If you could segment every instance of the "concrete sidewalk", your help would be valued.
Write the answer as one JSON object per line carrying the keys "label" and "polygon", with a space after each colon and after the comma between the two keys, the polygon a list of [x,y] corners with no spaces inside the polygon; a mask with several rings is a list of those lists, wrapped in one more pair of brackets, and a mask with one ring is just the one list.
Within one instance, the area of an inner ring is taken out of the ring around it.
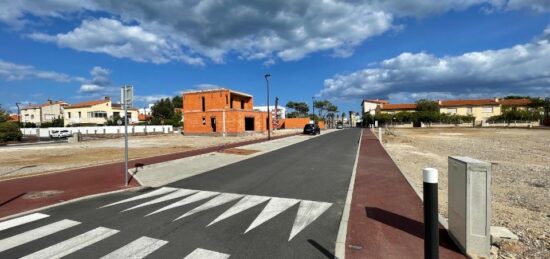
{"label": "concrete sidewalk", "polygon": [[[424,258],[423,243],[424,230],[422,202],[378,140],[370,130],[364,130],[360,150],[347,230],[347,237],[345,249],[346,258]],[[440,258],[465,258],[459,251],[458,247],[451,241],[447,232],[444,228],[440,227]]]}
{"label": "concrete sidewalk", "polygon": [[[233,149],[228,148],[218,151],[190,157],[169,161],[162,163],[153,164],[132,170],[135,179],[143,186],[158,187],[209,171],[257,156],[285,147],[313,138],[316,136],[298,135],[285,138],[242,146],[238,148],[237,152],[231,152]],[[327,134],[335,130],[324,130],[321,135]],[[243,154],[234,154],[241,150]]]}
{"label": "concrete sidewalk", "polygon": [[[113,163],[90,167],[75,169],[59,172],[0,181],[0,218],[35,209],[87,196],[124,189],[130,187],[136,187],[140,185],[133,177],[129,178],[129,187],[124,186],[124,162]],[[129,161],[129,167],[131,168],[143,166],[147,167],[154,164],[216,152],[222,149],[228,149],[255,144],[262,146],[260,143],[266,143],[266,139],[258,139],[249,141],[227,144],[223,146],[216,146],[200,149],[152,157],[137,159]],[[291,138],[297,135],[281,135],[283,136],[272,137],[273,147],[277,146],[278,141],[287,138]],[[227,159],[228,164],[233,160]],[[214,168],[224,165],[220,164]],[[305,135],[303,138],[308,139]],[[136,169],[129,169],[132,171]]]}

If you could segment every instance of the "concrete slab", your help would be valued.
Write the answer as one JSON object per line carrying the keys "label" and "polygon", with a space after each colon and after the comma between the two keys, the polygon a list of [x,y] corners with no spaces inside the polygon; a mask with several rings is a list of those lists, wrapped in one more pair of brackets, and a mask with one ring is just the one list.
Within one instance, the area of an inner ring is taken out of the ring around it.
{"label": "concrete slab", "polygon": [[[147,165],[137,171],[133,176],[142,186],[158,187],[180,180],[206,172],[241,161],[254,157],[285,147],[313,138],[318,136],[299,135],[270,141],[242,146],[238,149],[254,150],[259,151],[252,154],[246,155],[231,154],[218,152],[213,152],[201,155],[179,159],[161,163]],[[324,130],[321,135],[328,134],[336,130]]]}
{"label": "concrete slab", "polygon": [[505,227],[495,226],[491,226],[490,228],[491,242],[493,245],[501,241],[517,242],[520,238],[507,228]]}

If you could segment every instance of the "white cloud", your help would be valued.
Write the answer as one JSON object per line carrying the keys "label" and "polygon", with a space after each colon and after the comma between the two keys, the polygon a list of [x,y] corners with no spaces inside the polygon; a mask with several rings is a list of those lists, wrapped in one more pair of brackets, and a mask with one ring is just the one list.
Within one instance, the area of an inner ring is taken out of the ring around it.
{"label": "white cloud", "polygon": [[101,19],[84,20],[80,26],[72,31],[55,35],[49,35],[38,33],[30,34],[29,37],[36,40],[56,43],[61,47],[67,47],[82,51],[97,53],[104,53],[119,58],[127,58],[141,62],[166,63],[173,59],[180,60],[191,64],[202,65],[202,60],[189,57],[181,53],[178,46],[150,32],[146,31],[139,26],[128,26],[116,20],[107,18],[99,18]]}
{"label": "white cloud", "polygon": [[147,104],[151,104],[161,99],[170,98],[172,97],[167,95],[158,94],[159,95],[136,96],[134,96],[135,101],[139,102],[143,102]]}
{"label": "white cloud", "polygon": [[0,59],[0,77],[2,77],[9,81],[28,79],[36,78],[41,79],[54,81],[61,82],[65,82],[78,81],[78,78],[74,78],[68,75],[61,73],[50,71],[39,70],[29,65],[22,65],[4,61]]}
{"label": "white cloud", "polygon": [[426,0],[406,1],[400,0],[372,1],[349,0],[345,1],[331,0],[322,1],[300,0],[278,1],[219,1],[215,0],[193,1],[160,1],[138,0],[132,1],[98,0],[75,1],[65,0],[33,1],[29,0],[1,1],[0,20],[13,25],[24,24],[27,15],[42,17],[81,18],[88,11],[108,14],[110,18],[90,19],[83,21],[80,26],[71,31],[54,35],[35,33],[29,36],[36,40],[56,43],[60,46],[95,53],[103,53],[119,58],[127,58],[142,62],[163,63],[177,61],[203,66],[205,58],[217,63],[223,62],[226,55],[231,53],[248,60],[263,60],[266,66],[278,60],[290,61],[301,59],[312,53],[326,52],[335,57],[347,57],[353,54],[354,48],[366,40],[394,29],[399,30],[401,26],[394,23],[395,17],[422,17],[452,11],[459,11],[474,6],[500,11],[526,9],[538,12],[550,11],[550,2],[546,0]]}
{"label": "white cloud", "polygon": [[97,93],[102,91],[106,88],[101,86],[93,84],[81,84],[79,92],[82,93]]}
{"label": "white cloud", "polygon": [[204,83],[202,84],[197,84],[195,87],[198,89],[202,90],[206,90],[215,89],[224,88],[224,87],[219,85],[213,84]]}
{"label": "white cloud", "polygon": [[428,96],[462,95],[469,96],[491,96],[514,94],[548,95],[550,89],[550,37],[544,35],[533,42],[502,49],[465,53],[461,55],[438,57],[428,53],[403,53],[396,57],[382,61],[377,66],[364,69],[345,75],[337,75],[324,81],[324,87],[318,96],[342,100],[369,97],[388,97],[397,94],[401,95],[400,99],[407,99],[402,96],[407,94],[412,97],[424,93]]}

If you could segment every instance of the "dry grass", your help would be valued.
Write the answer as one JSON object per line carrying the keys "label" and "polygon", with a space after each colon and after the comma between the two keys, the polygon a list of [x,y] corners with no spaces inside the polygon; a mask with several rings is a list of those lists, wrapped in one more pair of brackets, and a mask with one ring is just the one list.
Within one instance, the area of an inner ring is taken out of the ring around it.
{"label": "dry grass", "polygon": [[429,166],[439,169],[439,179],[440,212],[447,217],[447,170],[448,156],[456,155],[467,156],[492,163],[492,209],[493,213],[492,225],[503,226],[507,227],[520,236],[520,243],[516,244],[514,249],[507,249],[511,245],[502,245],[500,255],[505,256],[510,255],[528,258],[550,258],[550,130],[522,129],[398,129],[394,130],[397,136],[385,136],[385,147],[405,174],[412,180],[415,188],[421,192],[422,186],[422,179],[421,174],[422,168]]}

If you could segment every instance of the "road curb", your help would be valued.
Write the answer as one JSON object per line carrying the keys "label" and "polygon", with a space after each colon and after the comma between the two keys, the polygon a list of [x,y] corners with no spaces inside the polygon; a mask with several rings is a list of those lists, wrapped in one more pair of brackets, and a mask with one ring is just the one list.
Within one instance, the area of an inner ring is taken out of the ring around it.
{"label": "road curb", "polygon": [[347,231],[349,216],[354,188],[358,162],[361,144],[363,132],[364,129],[361,129],[360,138],[359,136],[357,152],[352,174],[350,178],[350,181],[345,202],[344,208],[338,232],[335,247],[335,257],[341,259],[345,259],[345,247],[347,235]]}

